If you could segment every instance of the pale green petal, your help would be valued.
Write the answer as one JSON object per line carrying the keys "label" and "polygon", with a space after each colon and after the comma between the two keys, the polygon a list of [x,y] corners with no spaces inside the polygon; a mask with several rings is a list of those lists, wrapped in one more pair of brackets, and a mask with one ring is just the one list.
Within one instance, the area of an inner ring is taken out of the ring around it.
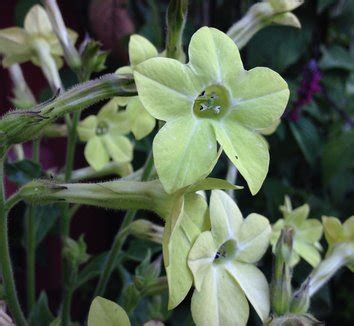
{"label": "pale green petal", "polygon": [[140,101],[138,97],[134,97],[129,103],[127,107],[127,112],[129,117],[131,130],[137,140],[139,140],[147,136],[154,129],[156,122],[155,118],[150,115],[145,109]]}
{"label": "pale green petal", "polygon": [[306,242],[313,244],[317,242],[321,239],[322,235],[323,228],[321,222],[317,220],[313,219],[308,219],[310,220],[305,220],[302,224],[300,229],[296,231],[296,236],[300,238]]}
{"label": "pale green petal", "polygon": [[19,63],[17,64],[20,64],[29,61],[31,61],[31,56],[33,55],[29,53],[25,53],[23,54],[14,54],[7,56],[5,56],[2,62],[3,67],[6,68],[7,68],[13,64]]}
{"label": "pale green petal", "polygon": [[43,7],[39,5],[34,5],[27,14],[25,18],[24,25],[25,30],[30,34],[32,35],[36,35],[47,36],[47,35],[52,33],[52,27],[47,14]]}
{"label": "pale green petal", "polygon": [[267,68],[259,67],[246,72],[240,76],[234,84],[232,90],[235,104],[226,118],[234,120],[246,126],[253,128],[264,128],[271,127],[275,121],[279,119],[285,110],[289,97],[289,92],[287,84],[279,74]]}
{"label": "pale green petal", "polygon": [[251,192],[254,196],[259,191],[267,174],[269,165],[269,157],[268,146],[265,140],[258,134],[242,126],[231,121],[226,121],[215,124],[216,138],[225,152],[230,159],[235,165],[247,182]]}
{"label": "pale green petal", "polygon": [[129,74],[133,74],[133,70],[132,67],[128,66],[124,66],[119,68],[118,68],[115,73],[119,75]]}
{"label": "pale green petal", "polygon": [[96,136],[97,118],[96,116],[92,115],[90,115],[83,120],[79,123],[77,129],[78,135],[80,140],[85,142],[89,140],[91,138]]}
{"label": "pale green petal", "polygon": [[210,226],[208,222],[208,213],[207,204],[205,200],[202,196],[194,194],[184,195],[184,205],[177,201],[176,206],[172,209],[171,214],[167,219],[165,227],[163,242],[163,250],[165,266],[168,279],[169,289],[169,309],[176,307],[185,297],[192,286],[193,278],[192,274],[187,264],[189,252],[200,233],[208,229]]}
{"label": "pale green petal", "polygon": [[187,189],[188,192],[193,192],[201,190],[212,190],[216,189],[231,190],[238,190],[243,189],[243,187],[234,185],[228,182],[227,180],[209,177],[205,179],[195,184],[194,184]]}
{"label": "pale green petal", "polygon": [[156,57],[158,56],[158,52],[154,45],[148,40],[145,38],[139,35],[135,34],[130,37],[129,46],[129,53],[130,63],[134,66],[135,66],[150,58]]}
{"label": "pale green petal", "polygon": [[227,270],[238,283],[241,288],[263,322],[265,321],[269,314],[270,309],[269,288],[268,283],[263,273],[256,267],[250,264],[246,264],[235,261],[229,263],[225,266]]}
{"label": "pale green petal", "polygon": [[217,246],[217,248],[225,242],[230,239],[234,239],[236,233],[240,228],[243,222],[242,214],[239,209],[235,202],[224,192],[220,190],[213,190],[211,195],[210,204],[210,214],[212,229],[212,233]]}
{"label": "pale green petal", "polygon": [[228,326],[234,325],[241,326],[246,325],[249,315],[249,306],[246,298],[242,290],[229,274],[221,265],[214,265],[206,276],[201,291],[195,290],[192,299],[191,307],[193,319],[196,325],[207,326],[207,325],[218,326]]}
{"label": "pale green petal", "polygon": [[304,242],[295,240],[293,246],[294,251],[306,261],[313,267],[316,267],[319,263],[321,261],[321,257],[318,251],[314,246]]}
{"label": "pale green petal", "polygon": [[299,228],[300,228],[302,224],[307,218],[309,214],[310,210],[310,208],[308,204],[305,204],[297,208],[290,212],[291,213],[286,214],[285,218],[286,222],[290,223]]}
{"label": "pale green petal", "polygon": [[133,156],[133,146],[127,137],[119,135],[117,136],[113,136],[110,134],[106,134],[108,135],[101,136],[102,142],[104,145],[107,151],[114,161],[119,163],[124,162],[129,162],[132,160]]}
{"label": "pale green petal", "polygon": [[189,54],[190,64],[200,79],[204,84],[204,86],[208,86],[213,83],[225,84],[227,86],[232,86],[233,82],[238,79],[238,75],[244,71],[242,63],[238,49],[235,43],[224,33],[214,28],[202,27],[192,36],[189,48]]}
{"label": "pale green petal", "polygon": [[26,56],[30,55],[30,48],[28,45],[28,40],[27,33],[23,29],[16,27],[10,27],[12,28],[0,29],[0,54],[7,55],[26,55]]}
{"label": "pale green petal", "polygon": [[329,217],[323,216],[322,218],[322,222],[323,224],[325,237],[330,247],[331,246],[335,244],[335,243],[343,241],[345,237],[344,232],[344,230],[340,220],[334,217]]}
{"label": "pale green petal", "polygon": [[348,241],[354,241],[354,216],[350,217],[343,223],[343,228],[345,236]]}
{"label": "pale green petal", "polygon": [[93,169],[97,170],[97,171],[103,168],[109,161],[109,156],[105,148],[105,147],[101,141],[100,137],[96,136],[88,140],[88,141],[85,147],[84,154],[87,161]]}
{"label": "pale green petal", "polygon": [[170,193],[199,181],[204,174],[209,171],[216,156],[216,143],[214,133],[212,129],[207,123],[192,119],[185,118],[169,122],[162,128],[154,139],[153,148],[154,160],[158,175],[166,191]]}
{"label": "pale green petal", "polygon": [[212,265],[216,255],[218,247],[216,245],[214,241],[212,233],[209,231],[204,232],[198,237],[189,253],[188,260],[188,265],[193,275],[195,288],[200,292],[202,284]]}
{"label": "pale green petal", "polygon": [[129,326],[131,325],[127,314],[122,307],[115,303],[109,300],[105,299],[101,297],[96,297],[93,301],[91,305],[88,317],[88,326],[103,326],[101,325],[110,326]]}
{"label": "pale green petal", "polygon": [[165,58],[153,58],[144,62],[137,66],[135,71],[134,76],[140,100],[151,115],[158,119],[166,121],[184,116],[191,116],[194,101],[199,94],[198,90],[193,82],[194,77],[190,68],[176,60]]}
{"label": "pale green petal", "polygon": [[256,213],[252,213],[245,219],[241,227],[238,232],[236,237],[237,245],[236,258],[237,260],[249,263],[254,263],[258,261],[264,254],[268,248],[271,234],[271,227],[267,218]]}

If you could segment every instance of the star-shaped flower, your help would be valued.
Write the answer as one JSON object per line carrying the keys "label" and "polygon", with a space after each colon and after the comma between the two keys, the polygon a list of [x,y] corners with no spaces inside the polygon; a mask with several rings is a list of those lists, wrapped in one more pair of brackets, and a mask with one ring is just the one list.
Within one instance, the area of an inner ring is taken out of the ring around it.
{"label": "star-shaped flower", "polygon": [[254,265],[264,254],[268,247],[271,230],[270,224],[266,218],[254,213],[243,219],[241,212],[232,199],[224,191],[216,190],[211,194],[210,208],[211,231],[205,231],[199,235],[189,253],[188,264],[193,274],[195,289],[192,299],[192,315],[196,325],[246,325],[249,313],[248,299],[262,320],[267,318],[269,311],[269,289],[267,281],[262,272]]}
{"label": "star-shaped flower", "polygon": [[[132,132],[137,140],[139,140],[147,136],[154,129],[156,122],[155,118],[145,109],[138,96],[132,97],[116,97],[116,102],[121,106],[125,107],[128,114],[130,126]],[[150,41],[139,35],[131,35],[129,43],[129,55],[131,66],[120,67],[116,72],[118,74],[132,74],[137,65],[151,58],[158,56],[158,51]]]}
{"label": "star-shaped flower", "polygon": [[[30,10],[25,17],[24,28],[12,27],[0,30],[0,54],[5,55],[2,64],[7,67],[15,63],[22,63],[27,61],[31,61],[36,65],[40,65],[39,51],[38,49],[40,46],[42,53],[49,53],[52,55],[56,62],[57,67],[61,67],[63,63],[62,57],[63,55],[63,50],[57,37],[54,32],[46,12],[43,7],[39,5],[35,5]],[[74,44],[78,35],[73,31],[68,29],[69,35]]]}
{"label": "star-shaped flower", "polygon": [[268,146],[257,130],[269,127],[283,114],[289,95],[287,83],[275,72],[267,68],[255,68],[248,71],[244,69],[237,46],[227,35],[216,29],[203,27],[193,35],[189,48],[189,63],[185,64],[173,59],[159,57],[150,59],[135,67],[134,75],[140,99],[147,110],[157,119],[166,121],[165,125],[155,137],[153,147],[155,165],[161,181],[168,192],[173,192],[198,181],[214,166],[217,153],[217,141],[247,182],[253,195],[258,192],[267,174],[269,162]]}
{"label": "star-shaped flower", "polygon": [[79,123],[78,132],[80,140],[87,142],[84,153],[86,159],[90,165],[96,170],[100,170],[109,162],[110,158],[119,163],[130,162],[132,159],[133,153],[133,147],[127,136],[123,136],[129,132],[129,125],[126,112],[118,112],[118,106],[113,99],[104,106],[96,116],[92,114]]}
{"label": "star-shaped flower", "polygon": [[273,230],[271,240],[274,252],[276,244],[281,232],[282,228],[286,226],[291,228],[294,234],[292,255],[290,264],[294,266],[298,263],[301,257],[315,268],[321,260],[320,252],[321,248],[319,241],[321,239],[323,230],[322,225],[317,219],[307,219],[310,211],[309,205],[305,204],[293,210],[290,199],[286,196],[284,205],[280,207],[280,208],[283,213],[284,219],[279,219],[273,226]]}

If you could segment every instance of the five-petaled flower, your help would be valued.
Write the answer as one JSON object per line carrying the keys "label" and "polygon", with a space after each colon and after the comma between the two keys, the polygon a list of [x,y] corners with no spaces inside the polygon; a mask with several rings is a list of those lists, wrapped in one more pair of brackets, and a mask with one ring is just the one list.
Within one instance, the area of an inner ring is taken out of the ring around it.
{"label": "five-petaled flower", "polygon": [[255,68],[248,71],[244,69],[237,46],[227,35],[216,29],[203,27],[193,35],[189,48],[189,63],[185,64],[173,59],[159,57],[150,59],[140,64],[135,68],[134,75],[140,99],[145,108],[156,118],[167,122],[154,139],[153,148],[155,165],[160,179],[166,190],[172,192],[196,182],[204,177],[217,162],[217,141],[247,182],[253,195],[258,192],[267,174],[269,162],[269,153],[267,144],[258,131],[271,126],[283,114],[289,95],[287,83],[275,72],[267,68]]}
{"label": "five-petaled flower", "polygon": [[78,132],[80,140],[87,142],[84,153],[87,161],[95,170],[100,170],[108,163],[111,157],[116,162],[120,163],[131,162],[133,155],[133,147],[127,136],[123,136],[129,132],[129,125],[127,115],[127,113],[118,111],[119,107],[112,98],[101,110],[96,116],[92,114],[79,123]]}
{"label": "five-petaled flower", "polygon": [[271,228],[268,220],[263,216],[253,213],[244,220],[239,209],[232,199],[225,192],[218,190],[214,190],[211,195],[210,208],[211,231],[202,232],[198,237],[189,253],[188,264],[193,274],[195,289],[192,299],[192,312],[193,318],[197,325],[246,325],[249,314],[249,307],[246,298],[249,300],[262,320],[268,317],[269,309],[269,290],[267,280],[261,271],[254,265],[264,254],[268,247],[271,233]]}
{"label": "five-petaled flower", "polygon": [[280,207],[284,217],[284,219],[279,219],[273,226],[273,230],[271,239],[271,243],[273,247],[273,251],[275,252],[275,247],[282,229],[286,226],[292,228],[294,236],[292,255],[290,261],[290,265],[294,266],[298,263],[301,257],[313,267],[317,266],[321,260],[321,256],[319,252],[321,248],[319,241],[321,239],[323,230],[321,222],[315,219],[307,219],[310,211],[309,205],[305,204],[293,210],[290,199],[286,196],[284,205]]}

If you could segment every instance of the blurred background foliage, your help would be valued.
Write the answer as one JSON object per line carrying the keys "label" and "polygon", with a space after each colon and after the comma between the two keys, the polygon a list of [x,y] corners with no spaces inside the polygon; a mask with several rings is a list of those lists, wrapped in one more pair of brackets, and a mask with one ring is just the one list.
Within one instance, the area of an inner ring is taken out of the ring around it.
{"label": "blurred background foliage", "polygon": [[[281,124],[273,135],[266,137],[270,145],[271,158],[270,171],[261,191],[253,198],[248,190],[236,192],[236,199],[244,215],[252,211],[264,214],[273,222],[281,217],[278,207],[283,201],[286,194],[290,195],[295,207],[306,202],[311,205],[311,218],[319,218],[323,215],[336,216],[343,220],[354,213],[354,4],[354,0],[308,0],[294,12],[302,23],[302,29],[278,26],[270,26],[259,32],[241,52],[247,69],[257,66],[266,66],[278,71],[288,81],[291,91],[291,98]],[[69,0],[58,1],[68,26],[79,31],[81,42],[87,34],[99,40],[110,53],[106,71],[113,71],[118,67],[127,63],[127,45],[130,33],[139,33],[151,40],[160,50],[164,48],[166,0]],[[136,322],[155,318],[166,320],[170,316],[165,307],[166,297],[146,297],[138,303],[134,302],[134,270],[139,274],[146,269],[146,256],[158,253],[159,247],[140,240],[129,241],[124,249],[128,254],[112,278],[107,298],[116,298],[122,293],[123,300],[132,312]],[[335,322],[343,325],[352,324],[354,317],[354,277],[349,271],[343,270],[313,300],[312,310],[316,317],[330,325]],[[184,41],[187,46],[191,35],[201,25],[213,26],[225,31],[246,12],[254,2],[249,0],[190,0],[189,14]],[[93,254],[108,250],[118,225],[117,213],[83,208],[75,219],[73,227],[73,235],[85,233],[89,253]],[[87,312],[90,295],[94,285],[93,279],[98,276],[100,261],[105,258],[103,253],[90,261],[81,272],[79,278],[83,288],[76,294],[75,301],[81,303],[74,306],[74,320],[83,319]],[[6,17],[7,25],[21,25],[25,14],[32,5],[41,2],[34,0],[1,0],[1,18]],[[48,267],[43,257],[48,257],[48,250],[58,250],[55,244],[38,249],[39,265],[44,263],[41,277],[50,278],[58,271],[58,263]],[[14,181],[21,183],[30,175],[41,175],[37,168],[27,162],[28,166],[9,166]],[[57,210],[53,207],[45,212],[54,217],[45,223],[38,223],[38,243],[49,233],[55,236]],[[192,323],[188,305],[184,304],[176,309],[169,320],[168,325],[186,325]],[[142,166],[152,138],[136,143],[135,168]],[[56,310],[58,301],[55,280],[51,284],[48,280],[40,282],[39,289],[48,288],[50,306]],[[43,99],[50,92],[43,90],[43,83],[36,82],[39,71],[29,70],[32,74],[28,80]],[[309,266],[301,262],[295,269],[295,277],[300,283],[309,271]],[[227,161],[226,156],[213,172],[215,176],[226,178]],[[73,75],[64,68],[61,73],[67,87],[76,82]],[[270,252],[264,260],[262,268],[270,277],[271,265]],[[22,233],[18,231],[13,246],[20,246]],[[78,155],[76,167],[84,165],[82,155]],[[62,160],[54,155],[54,166],[61,166]],[[10,83],[6,83],[5,96],[10,97]],[[16,265],[23,266],[19,249]],[[47,297],[42,295],[39,304],[46,305]],[[53,151],[53,143],[45,145],[48,151]],[[239,176],[236,183],[244,185],[244,181]],[[3,99],[2,108],[10,105]],[[21,214],[20,207],[12,215]],[[38,218],[43,220],[43,213],[39,212]],[[121,284],[130,284],[123,290]],[[20,225],[19,218],[12,222]],[[94,217],[88,220],[82,215]]]}

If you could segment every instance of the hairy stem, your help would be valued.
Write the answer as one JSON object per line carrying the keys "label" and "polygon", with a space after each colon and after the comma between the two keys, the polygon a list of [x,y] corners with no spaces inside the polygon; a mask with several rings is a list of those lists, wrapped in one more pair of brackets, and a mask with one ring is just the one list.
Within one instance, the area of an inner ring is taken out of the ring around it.
{"label": "hairy stem", "polygon": [[16,288],[13,273],[12,266],[9,249],[8,238],[8,226],[7,213],[5,205],[4,180],[4,149],[0,149],[0,177],[1,181],[0,190],[0,267],[4,285],[6,301],[17,325],[22,326],[28,325],[25,318],[20,306],[16,291]]}

